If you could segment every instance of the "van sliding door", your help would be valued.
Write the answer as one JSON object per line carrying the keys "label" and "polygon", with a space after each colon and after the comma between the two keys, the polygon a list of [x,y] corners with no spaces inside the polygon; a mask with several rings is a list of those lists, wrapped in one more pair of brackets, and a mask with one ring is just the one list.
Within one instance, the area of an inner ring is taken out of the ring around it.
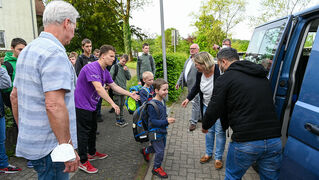
{"label": "van sliding door", "polygon": [[284,152],[282,166],[280,174],[280,179],[305,179],[310,180],[315,179],[319,179],[319,123],[319,67],[319,30],[318,28],[316,34],[312,47],[307,65],[306,65],[302,83],[299,88],[300,90],[293,108],[288,130],[288,137]]}

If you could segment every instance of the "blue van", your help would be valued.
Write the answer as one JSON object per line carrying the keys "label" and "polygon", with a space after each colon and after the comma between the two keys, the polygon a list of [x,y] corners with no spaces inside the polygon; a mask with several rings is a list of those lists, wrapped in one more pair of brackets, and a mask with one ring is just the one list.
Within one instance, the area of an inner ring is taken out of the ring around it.
{"label": "blue van", "polygon": [[273,98],[278,116],[282,124],[282,140],[284,147],[282,166],[280,174],[280,179],[284,179],[291,180],[296,179],[313,180],[319,180],[319,28],[319,5],[301,12],[265,24],[256,28],[254,32],[245,56],[245,59],[261,64],[269,71],[268,77],[270,81],[273,92]]}

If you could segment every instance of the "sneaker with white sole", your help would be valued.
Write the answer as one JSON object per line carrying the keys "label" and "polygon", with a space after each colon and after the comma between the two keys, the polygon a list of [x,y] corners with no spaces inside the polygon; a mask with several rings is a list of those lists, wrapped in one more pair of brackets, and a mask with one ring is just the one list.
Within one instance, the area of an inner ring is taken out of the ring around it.
{"label": "sneaker with white sole", "polygon": [[7,174],[11,173],[9,174],[13,173],[16,173],[22,170],[20,169],[22,168],[19,168],[9,164],[8,167],[4,168],[2,168],[0,169],[0,173],[9,173]]}
{"label": "sneaker with white sole", "polygon": [[100,153],[96,151],[97,152],[93,155],[88,154],[88,160],[91,161],[99,159],[104,159],[108,157],[108,154]]}
{"label": "sneaker with white sole", "polygon": [[98,171],[98,169],[94,167],[93,166],[89,161],[86,161],[84,164],[80,163],[79,168],[80,169],[87,173],[94,174],[92,173],[97,173]]}

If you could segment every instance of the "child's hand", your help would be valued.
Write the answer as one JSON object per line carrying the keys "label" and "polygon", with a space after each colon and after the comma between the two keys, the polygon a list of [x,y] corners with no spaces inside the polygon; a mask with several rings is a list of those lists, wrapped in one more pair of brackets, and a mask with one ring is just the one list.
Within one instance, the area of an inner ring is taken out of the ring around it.
{"label": "child's hand", "polygon": [[127,65],[126,67],[125,65],[123,68],[124,71],[127,71],[128,69]]}
{"label": "child's hand", "polygon": [[170,118],[170,116],[167,120],[169,124],[175,123],[175,118]]}

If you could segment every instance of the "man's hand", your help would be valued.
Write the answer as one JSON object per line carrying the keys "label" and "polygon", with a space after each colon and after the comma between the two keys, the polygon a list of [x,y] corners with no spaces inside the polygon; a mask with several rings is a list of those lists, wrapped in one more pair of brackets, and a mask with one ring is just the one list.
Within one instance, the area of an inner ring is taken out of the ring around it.
{"label": "man's hand", "polygon": [[179,85],[177,83],[175,86],[176,91],[177,90],[179,89]]}
{"label": "man's hand", "polygon": [[138,85],[142,85],[142,83],[140,82],[138,82]]}
{"label": "man's hand", "polygon": [[127,71],[128,69],[127,65],[126,67],[125,65],[123,68],[124,71]]}
{"label": "man's hand", "polygon": [[111,103],[112,108],[114,108],[116,114],[119,115],[120,111],[119,105],[118,107],[114,102],[112,105]]}
{"label": "man's hand", "polygon": [[131,94],[130,98],[131,97],[136,101],[138,101],[140,98],[140,96],[135,93],[137,92],[135,92],[131,93]]}
{"label": "man's hand", "polygon": [[175,118],[173,118],[169,117],[167,120],[169,124],[175,123]]}
{"label": "man's hand", "polygon": [[207,132],[208,134],[208,130],[202,128],[202,133],[206,134]]}
{"label": "man's hand", "polygon": [[80,158],[77,152],[75,150],[76,158],[74,161],[65,162],[64,165],[65,163],[65,168],[63,172],[67,173],[74,172],[78,169],[80,161]]}
{"label": "man's hand", "polygon": [[185,108],[186,108],[189,102],[189,101],[190,100],[186,99],[182,102],[181,106]]}

